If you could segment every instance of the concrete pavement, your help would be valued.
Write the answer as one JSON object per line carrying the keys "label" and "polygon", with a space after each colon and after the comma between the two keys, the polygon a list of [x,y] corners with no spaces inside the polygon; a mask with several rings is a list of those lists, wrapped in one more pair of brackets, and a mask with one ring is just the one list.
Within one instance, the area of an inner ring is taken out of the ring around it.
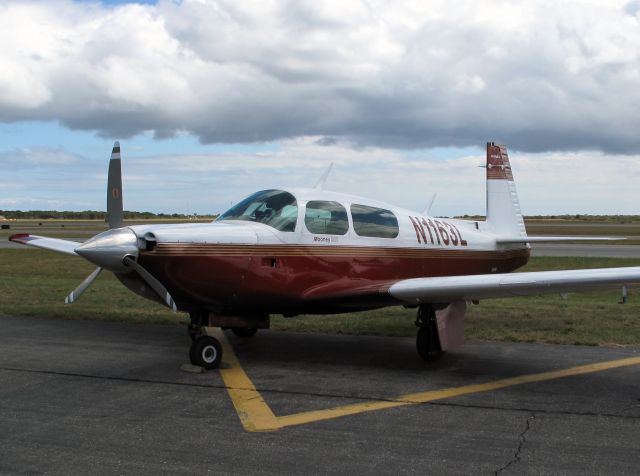
{"label": "concrete pavement", "polygon": [[[263,331],[250,340],[226,336],[231,351],[222,362],[228,371],[235,365],[229,358],[233,354],[256,392],[278,419],[315,413],[329,417],[265,432],[248,432],[236,410],[238,403],[218,371],[190,375],[179,368],[187,359],[188,340],[183,327],[82,321],[68,321],[2,316],[0,320],[0,473],[105,474],[197,473],[236,474],[328,473],[339,474],[567,474],[602,473],[635,474],[640,464],[640,359],[640,348],[606,348],[482,342],[468,344],[434,364],[424,364],[415,354],[413,339],[363,336],[334,336]],[[397,402],[400,397],[444,390],[444,398],[334,417],[326,412],[339,408]],[[541,380],[517,384],[517,377],[543,375]],[[503,388],[489,390],[487,384],[509,381]],[[459,388],[472,388],[469,392],[454,396]],[[564,376],[552,374],[567,369]]]}

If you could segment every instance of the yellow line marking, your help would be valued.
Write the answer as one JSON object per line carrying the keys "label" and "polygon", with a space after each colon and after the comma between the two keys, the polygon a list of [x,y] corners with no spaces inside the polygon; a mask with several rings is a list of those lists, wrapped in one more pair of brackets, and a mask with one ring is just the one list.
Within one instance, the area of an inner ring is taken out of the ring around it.
{"label": "yellow line marking", "polygon": [[208,328],[207,333],[218,339],[223,347],[223,365],[219,370],[239,418],[246,431],[253,432],[275,431],[281,428],[281,424],[273,413],[242,368],[223,332],[219,329],[213,330]]}
{"label": "yellow line marking", "polygon": [[407,394],[385,400],[373,401],[347,405],[326,409],[281,416],[276,416],[264,400],[242,368],[223,332],[218,329],[207,328],[208,333],[219,339],[223,348],[223,356],[224,368],[219,369],[223,380],[245,430],[250,432],[275,431],[285,427],[338,418],[367,412],[418,404],[472,394],[486,392],[524,384],[539,382],[574,376],[640,364],[640,356],[584,365],[563,369],[502,379],[491,382]]}
{"label": "yellow line marking", "polygon": [[413,405],[465,395],[490,391],[523,384],[545,381],[628,366],[640,364],[640,357],[632,357],[623,359],[579,366],[570,368],[509,378],[481,384],[475,384],[438,390],[407,394],[385,401],[370,402],[341,406],[330,409],[307,412],[277,417],[283,427],[297,425],[367,412],[409,405]]}

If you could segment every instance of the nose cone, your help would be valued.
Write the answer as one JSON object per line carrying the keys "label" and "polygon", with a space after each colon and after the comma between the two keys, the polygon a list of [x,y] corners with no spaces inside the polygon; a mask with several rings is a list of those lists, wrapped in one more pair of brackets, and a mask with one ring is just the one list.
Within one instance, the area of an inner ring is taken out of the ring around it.
{"label": "nose cone", "polygon": [[136,259],[138,255],[137,236],[128,228],[119,228],[106,231],[97,235],[84,243],[75,249],[76,253],[95,264],[108,270],[115,272],[120,272],[131,271],[123,263],[125,256],[132,256]]}

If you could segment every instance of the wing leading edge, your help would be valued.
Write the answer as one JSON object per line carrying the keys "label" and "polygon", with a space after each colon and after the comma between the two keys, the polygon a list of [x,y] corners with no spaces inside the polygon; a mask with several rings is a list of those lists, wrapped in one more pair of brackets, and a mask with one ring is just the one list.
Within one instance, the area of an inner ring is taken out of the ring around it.
{"label": "wing leading edge", "polygon": [[418,278],[399,281],[389,288],[389,293],[395,298],[407,303],[414,304],[433,302],[449,302],[461,300],[469,300],[523,296],[538,294],[573,292],[600,289],[609,289],[627,285],[640,283],[640,267],[612,268],[531,272],[440,277]]}

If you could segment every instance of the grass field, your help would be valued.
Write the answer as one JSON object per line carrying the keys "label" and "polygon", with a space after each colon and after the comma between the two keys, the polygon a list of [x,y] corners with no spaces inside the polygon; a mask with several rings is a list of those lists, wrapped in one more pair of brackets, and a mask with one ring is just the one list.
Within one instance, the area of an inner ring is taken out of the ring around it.
{"label": "grass field", "polygon": [[[83,260],[42,250],[0,249],[0,314],[32,316],[51,318],[108,320],[119,321],[167,323],[185,323],[189,320],[184,313],[174,314],[159,305],[141,298],[128,291],[108,272],[103,273],[77,303],[65,306],[63,298],[93,270],[93,266]],[[470,307],[465,323],[467,339],[476,339],[594,345],[609,344],[640,344],[640,297],[631,290],[627,305],[618,305],[619,296],[618,292],[603,292],[571,295],[566,299],[553,295],[538,297],[487,300]],[[280,316],[272,316],[272,329],[313,332],[411,336],[415,334],[414,320],[416,311],[397,307],[368,312],[329,316],[303,316],[287,319]],[[540,270],[639,265],[634,260],[598,258],[534,258],[524,270],[531,271]]]}

